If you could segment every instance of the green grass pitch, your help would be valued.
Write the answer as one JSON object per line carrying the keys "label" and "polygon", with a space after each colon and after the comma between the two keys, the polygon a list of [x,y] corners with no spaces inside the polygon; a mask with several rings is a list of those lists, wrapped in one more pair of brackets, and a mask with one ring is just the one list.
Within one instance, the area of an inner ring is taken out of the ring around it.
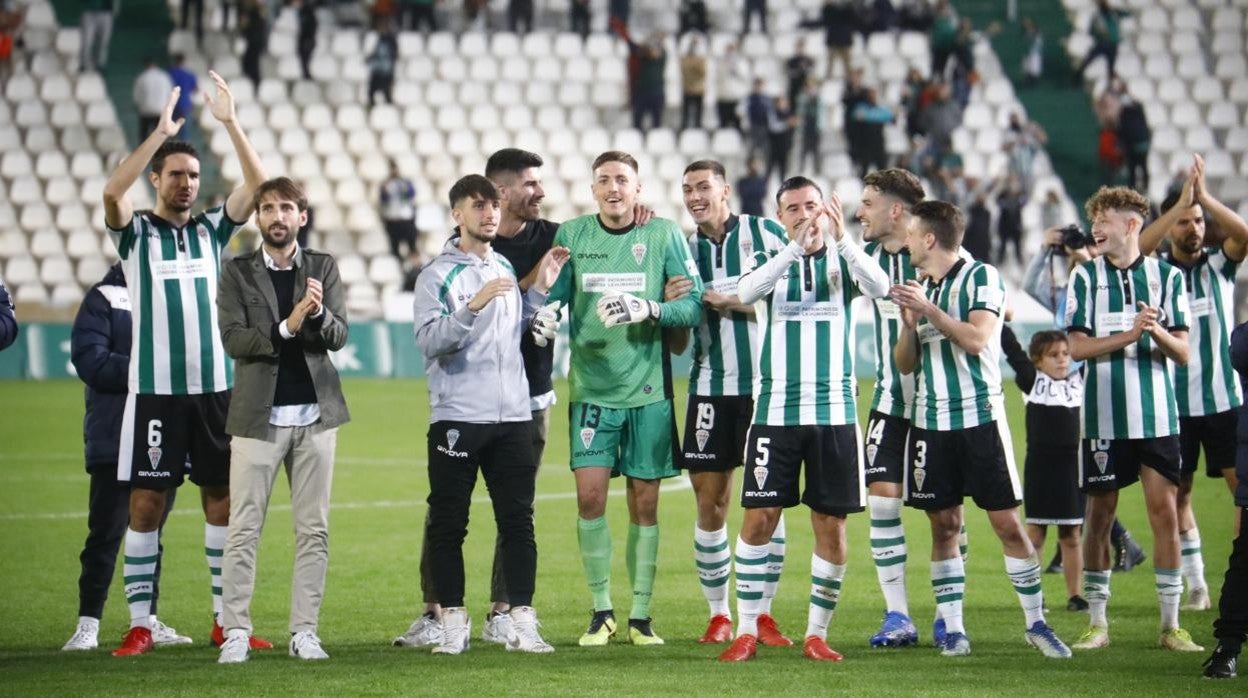
{"label": "green grass pitch", "polygon": [[[929,538],[923,516],[905,512],[911,562],[908,583],[912,614],[920,628],[923,647],[895,651],[869,650],[866,639],[877,629],[883,605],[870,558],[865,514],[851,517],[849,568],[829,643],[846,655],[842,664],[816,664],[803,659],[799,648],[806,617],[811,537],[804,508],[788,512],[788,553],[774,614],[799,647],[762,650],[756,661],[728,667],[713,660],[721,648],[696,644],[707,617],[692,557],[693,494],[682,479],[669,482],[660,507],[661,549],[653,613],[664,647],[577,648],[590,608],[576,547],[574,483],[566,465],[566,418],[557,406],[536,505],[539,562],[536,604],[553,656],[521,656],[475,641],[486,608],[494,523],[479,484],[465,554],[475,644],[463,657],[444,657],[389,646],[420,610],[417,565],[427,489],[424,440],[428,398],[422,381],[350,380],[344,388],[355,420],[340,431],[332,511],[330,571],[319,631],[332,660],[309,665],[285,656],[292,540],[288,487],[278,484],[262,545],[253,614],[258,634],[276,641],[279,649],[255,653],[246,665],[219,667],[208,639],[210,602],[197,495],[185,488],[166,530],[160,616],[196,642],[127,661],[108,656],[126,628],[128,618],[118,570],[101,628],[101,650],[87,653],[60,653],[76,622],[78,555],[84,535],[88,480],[81,465],[81,385],[73,381],[0,383],[0,645],[0,693],[9,695],[266,694],[597,695],[739,694],[814,695],[846,690],[856,694],[1116,694],[1243,693],[1243,680],[1214,684],[1198,678],[1205,653],[1185,655],[1157,650],[1157,607],[1150,565],[1112,578],[1112,647],[1065,662],[1051,661],[1024,644],[1021,611],[1003,570],[1001,550],[981,512],[968,507],[970,541],[965,618],[975,653],[965,659],[942,659],[929,643],[934,602],[928,580]],[[1196,492],[1208,577],[1216,601],[1229,550],[1232,508],[1225,486],[1200,476]],[[618,482],[608,512],[616,549],[613,584],[616,607],[626,612],[629,600],[623,554],[627,517]],[[1067,612],[1061,576],[1044,576],[1051,625],[1069,642],[1085,628],[1086,615]],[[1123,494],[1121,518],[1148,549],[1151,539],[1138,487]],[[1212,611],[1181,616],[1197,642],[1212,648]],[[1019,394],[1007,386],[1011,425],[1020,462],[1024,437]],[[741,512],[735,509],[728,524],[735,539]]]}

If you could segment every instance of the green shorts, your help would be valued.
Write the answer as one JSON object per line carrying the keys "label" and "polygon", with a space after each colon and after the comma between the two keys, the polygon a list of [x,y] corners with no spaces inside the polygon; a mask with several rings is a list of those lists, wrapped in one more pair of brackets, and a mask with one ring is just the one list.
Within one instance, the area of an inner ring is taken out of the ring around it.
{"label": "green shorts", "polygon": [[680,474],[674,464],[675,424],[671,399],[638,407],[618,409],[582,402],[572,402],[569,406],[569,427],[571,466],[573,470],[583,467],[611,467],[613,476],[623,475],[636,479],[651,480],[668,478]]}

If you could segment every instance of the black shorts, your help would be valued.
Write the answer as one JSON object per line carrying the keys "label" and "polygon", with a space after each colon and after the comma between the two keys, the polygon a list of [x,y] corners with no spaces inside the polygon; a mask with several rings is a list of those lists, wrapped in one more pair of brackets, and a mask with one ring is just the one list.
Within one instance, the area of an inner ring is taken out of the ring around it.
{"label": "black shorts", "polygon": [[[817,513],[840,516],[863,511],[866,503],[866,491],[859,451],[860,435],[856,425],[788,426],[755,425],[750,426],[747,440],[741,504],[744,508],[793,507],[801,502]],[[805,490],[799,494],[802,464],[805,463]]]}
{"label": "black shorts", "polygon": [[1182,471],[1184,475],[1193,474],[1197,471],[1199,456],[1203,445],[1206,475],[1211,478],[1222,478],[1224,469],[1234,469],[1236,465],[1236,437],[1238,426],[1238,409],[1232,409],[1224,412],[1198,417],[1180,417],[1180,439]]}
{"label": "black shorts", "polygon": [[1067,448],[1057,448],[1043,449],[1028,453],[1024,470],[1024,507],[1026,523],[1040,525],[1077,525],[1083,522],[1085,507],[1085,499],[1079,488],[1079,476],[1078,455],[1080,444]]}
{"label": "black shorts", "polygon": [[904,464],[908,433],[910,428],[910,421],[903,417],[888,415],[872,409],[869,416],[864,448],[866,481],[868,485],[877,482],[883,482],[899,484],[903,483],[905,470]]}
{"label": "black shorts", "polygon": [[231,390],[212,393],[192,395],[160,395],[132,394],[128,396],[122,423],[118,473],[118,480],[130,482],[132,487],[155,490],[178,488],[186,477],[199,486],[229,486],[230,440],[225,428]]}
{"label": "black shorts", "polygon": [[1179,436],[1167,436],[1154,438],[1100,440],[1084,439],[1080,453],[1080,489],[1086,493],[1098,493],[1118,491],[1138,481],[1141,466],[1148,466],[1176,485],[1180,482],[1182,472]]}
{"label": "black shorts", "polygon": [[926,511],[938,511],[961,505],[968,494],[979,508],[990,511],[1010,509],[1019,505],[1022,496],[1021,485],[1015,466],[1008,426],[1000,419],[989,423],[963,429],[947,431],[928,430],[911,425],[905,459],[907,471],[904,498],[907,505]]}
{"label": "black shorts", "polygon": [[726,472],[742,464],[745,441],[753,411],[753,401],[751,396],[709,396],[689,395],[684,428],[682,468],[695,472],[711,471],[716,472]]}

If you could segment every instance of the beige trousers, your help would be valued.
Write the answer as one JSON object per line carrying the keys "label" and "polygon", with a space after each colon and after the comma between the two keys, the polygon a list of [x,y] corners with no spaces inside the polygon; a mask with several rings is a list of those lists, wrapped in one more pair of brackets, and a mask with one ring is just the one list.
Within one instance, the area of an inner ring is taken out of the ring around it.
{"label": "beige trousers", "polygon": [[269,433],[263,440],[234,436],[231,441],[230,517],[222,568],[223,627],[227,632],[232,629],[253,630],[249,609],[255,582],[257,549],[273,487],[284,462],[291,489],[292,516],[295,534],[295,553],[291,595],[290,632],[316,631],[328,563],[328,517],[337,428],[327,429],[318,423],[305,427],[269,427]]}

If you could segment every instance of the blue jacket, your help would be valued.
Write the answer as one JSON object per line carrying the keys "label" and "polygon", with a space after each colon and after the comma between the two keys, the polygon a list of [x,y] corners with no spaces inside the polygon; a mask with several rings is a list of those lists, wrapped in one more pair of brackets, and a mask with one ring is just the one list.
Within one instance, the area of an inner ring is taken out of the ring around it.
{"label": "blue jacket", "polygon": [[[1248,402],[1239,408],[1237,441],[1238,445],[1236,461],[1236,471],[1238,479],[1238,485],[1235,495],[1235,504],[1241,507],[1248,507]],[[1231,362],[1238,374],[1243,387],[1248,391],[1248,323],[1243,323],[1234,329],[1231,338]]]}
{"label": "blue jacket", "polygon": [[13,344],[18,335],[18,326],[15,316],[15,311],[12,299],[4,284],[0,280],[0,351]]}
{"label": "blue jacket", "polygon": [[86,385],[85,392],[84,439],[87,470],[91,471],[95,466],[115,467],[118,455],[122,418],[126,402],[132,330],[130,302],[120,264],[114,264],[102,281],[93,286],[84,298],[73,324],[71,339],[71,361],[78,375]]}

